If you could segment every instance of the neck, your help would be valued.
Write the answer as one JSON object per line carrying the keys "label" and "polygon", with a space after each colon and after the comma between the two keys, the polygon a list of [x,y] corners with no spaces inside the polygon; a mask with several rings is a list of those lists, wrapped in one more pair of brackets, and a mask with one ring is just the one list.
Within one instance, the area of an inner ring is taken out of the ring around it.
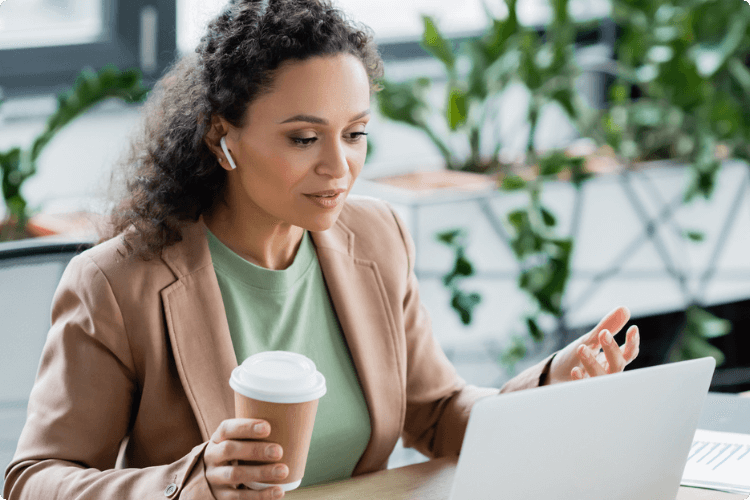
{"label": "neck", "polygon": [[240,213],[229,210],[226,206],[216,207],[211,214],[204,215],[203,219],[207,227],[223,244],[242,257],[252,263],[265,268],[275,270],[282,270],[288,268],[292,263],[302,240],[304,229],[278,220],[257,212],[249,213]]}

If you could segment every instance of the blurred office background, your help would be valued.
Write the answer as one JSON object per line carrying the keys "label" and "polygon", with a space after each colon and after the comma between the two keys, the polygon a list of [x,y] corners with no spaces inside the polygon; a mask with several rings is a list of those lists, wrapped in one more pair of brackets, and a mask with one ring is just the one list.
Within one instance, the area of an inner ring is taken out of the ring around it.
{"label": "blurred office background", "polygon": [[[618,304],[628,305],[642,330],[644,363],[664,362],[670,340],[685,324],[685,309],[696,303],[733,324],[732,335],[709,341],[723,351],[730,369],[721,390],[748,390],[748,332],[750,291],[750,204],[747,164],[739,159],[725,158],[712,197],[677,206],[687,183],[685,166],[668,160],[627,178],[617,174],[598,176],[586,183],[579,196],[569,182],[551,183],[545,188],[545,203],[556,210],[561,235],[576,227],[577,234],[564,304],[567,308],[565,331],[545,322],[546,341],[526,346],[526,354],[512,368],[500,360],[515,338],[527,331],[523,312],[533,306],[517,285],[520,268],[490,213],[503,214],[524,203],[518,194],[497,192],[490,195],[434,194],[426,196],[384,188],[373,180],[416,170],[439,171],[444,166],[440,153],[421,131],[383,118],[373,102],[374,115],[368,130],[374,148],[355,191],[387,198],[403,215],[415,237],[422,298],[433,318],[435,334],[465,379],[479,385],[500,385],[515,372],[547,355],[563,341],[574,338]],[[46,117],[56,109],[56,95],[70,87],[83,68],[99,69],[108,64],[141,70],[146,84],[152,84],[176,56],[192,52],[207,21],[223,7],[223,0],[4,0],[0,5],[0,87],[4,101],[0,108],[0,151],[28,143],[44,128]],[[108,100],[63,129],[40,157],[37,172],[24,186],[25,197],[37,213],[52,219],[74,213],[102,213],[107,207],[107,189],[113,166],[126,150],[129,135],[138,122],[139,106]],[[373,28],[384,58],[386,77],[398,82],[425,75],[433,80],[432,95],[439,103],[446,83],[442,65],[420,47],[424,13],[435,17],[443,34],[456,42],[481,35],[487,29],[487,10],[501,19],[508,11],[503,0],[360,0],[336,0],[349,15]],[[0,312],[14,317],[0,318],[0,366],[18,367],[14,372],[0,371],[0,467],[10,460],[49,319],[46,310],[63,264],[53,262],[42,268],[0,268]],[[613,60],[616,29],[610,18],[612,6],[609,0],[570,0],[569,13],[576,20],[592,22],[575,44],[576,59],[583,71],[575,85],[593,109],[605,108],[612,79],[599,69]],[[467,233],[466,251],[477,272],[462,285],[483,296],[467,326],[450,306],[451,295],[442,278],[454,264],[452,250],[437,241],[436,233],[462,227]],[[513,85],[498,98],[502,108],[496,133],[501,136],[505,158],[522,153],[528,128],[525,122],[529,94]],[[565,148],[582,138],[559,107],[544,108],[536,133],[543,149]],[[518,21],[543,33],[553,12],[547,0],[518,0]],[[680,237],[687,229],[701,234],[700,242]],[[86,229],[67,236],[86,240],[94,237]],[[737,9],[749,8],[742,0],[720,0],[735,3]]]}

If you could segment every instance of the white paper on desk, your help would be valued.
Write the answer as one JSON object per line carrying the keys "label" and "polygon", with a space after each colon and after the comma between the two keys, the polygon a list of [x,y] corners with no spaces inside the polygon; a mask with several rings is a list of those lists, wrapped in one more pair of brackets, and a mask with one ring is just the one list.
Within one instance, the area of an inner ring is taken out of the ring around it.
{"label": "white paper on desk", "polygon": [[724,432],[710,431],[698,429],[695,434],[683,475],[681,484],[685,486],[693,486],[741,494],[750,494],[750,435]]}

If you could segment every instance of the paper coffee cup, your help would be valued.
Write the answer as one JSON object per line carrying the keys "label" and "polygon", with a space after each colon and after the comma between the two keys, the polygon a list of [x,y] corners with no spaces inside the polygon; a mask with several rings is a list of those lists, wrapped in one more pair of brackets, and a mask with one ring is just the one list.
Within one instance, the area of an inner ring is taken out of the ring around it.
{"label": "paper coffee cup", "polygon": [[[279,462],[288,465],[289,473],[283,482],[253,483],[247,485],[253,489],[261,489],[277,485],[288,491],[298,487],[303,477],[319,399],[326,393],[325,377],[317,370],[313,361],[300,354],[283,351],[269,351],[252,355],[233,371],[229,383],[235,393],[235,417],[240,418],[253,418],[267,420],[271,427],[271,434],[261,441],[277,443],[283,448],[283,457]],[[255,465],[264,462],[248,462]]]}

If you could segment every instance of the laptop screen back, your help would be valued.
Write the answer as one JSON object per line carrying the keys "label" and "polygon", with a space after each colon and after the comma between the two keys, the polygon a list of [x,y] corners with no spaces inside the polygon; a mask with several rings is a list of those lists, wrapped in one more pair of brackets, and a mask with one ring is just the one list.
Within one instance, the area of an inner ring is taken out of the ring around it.
{"label": "laptop screen back", "polygon": [[625,372],[486,398],[477,402],[472,410],[457,467],[450,500],[470,499],[475,500],[505,498],[516,500],[590,500],[675,499],[683,470],[715,365],[713,358],[704,358]]}

